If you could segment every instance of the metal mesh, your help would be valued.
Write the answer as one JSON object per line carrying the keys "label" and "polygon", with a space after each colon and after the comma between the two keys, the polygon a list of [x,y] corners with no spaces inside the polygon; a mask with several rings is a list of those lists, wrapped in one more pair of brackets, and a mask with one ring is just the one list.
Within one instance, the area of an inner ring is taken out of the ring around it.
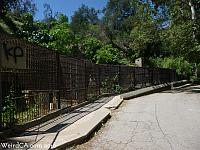
{"label": "metal mesh", "polygon": [[[155,68],[156,69],[148,68],[143,68],[120,65],[100,65],[94,64],[88,61],[71,58],[58,54],[54,51],[24,41],[5,34],[0,34],[0,40],[1,52],[6,46],[9,55],[4,56],[4,52],[0,53],[2,58],[0,66],[0,130],[12,127],[17,124],[22,124],[47,114],[51,111],[57,109],[68,107],[79,104],[86,101],[92,100],[104,94],[115,94],[140,88],[147,86],[168,82],[175,80],[175,70]],[[23,50],[23,59],[21,56],[22,52],[17,50]],[[14,55],[19,56],[21,57],[14,57]],[[13,61],[11,65],[9,61]],[[7,63],[8,66],[4,65]]]}

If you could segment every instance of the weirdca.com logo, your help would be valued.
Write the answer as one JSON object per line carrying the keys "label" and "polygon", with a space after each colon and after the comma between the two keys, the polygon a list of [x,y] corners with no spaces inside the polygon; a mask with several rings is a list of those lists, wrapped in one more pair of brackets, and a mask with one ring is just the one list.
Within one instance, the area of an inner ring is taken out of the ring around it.
{"label": "weirdca.com logo", "polygon": [[0,143],[0,149],[48,149],[53,147],[53,145],[47,144],[32,144],[25,142],[19,142],[13,143],[3,142],[5,143]]}

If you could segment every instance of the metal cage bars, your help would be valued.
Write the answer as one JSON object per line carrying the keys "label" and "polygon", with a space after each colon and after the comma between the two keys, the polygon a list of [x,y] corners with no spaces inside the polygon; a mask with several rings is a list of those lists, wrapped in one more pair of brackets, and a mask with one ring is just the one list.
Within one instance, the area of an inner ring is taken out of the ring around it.
{"label": "metal cage bars", "polygon": [[[1,46],[7,44],[10,49],[14,47],[21,48],[20,50],[23,50],[23,58],[17,57],[19,52],[15,52],[9,51],[10,55],[6,57],[0,52],[1,55],[0,64],[0,130],[10,128],[17,124],[22,124],[47,114],[48,113],[53,110],[71,106],[97,98],[99,96],[106,94],[115,94],[162,83],[170,82],[176,80],[176,73],[174,69],[152,68],[144,68],[119,65],[114,65],[102,64],[98,65],[85,60],[81,60],[67,57],[59,54],[54,51],[35,45],[26,42],[4,34],[0,34],[0,42]],[[18,60],[20,64],[16,64]],[[3,62],[8,61],[8,57],[10,62]],[[2,46],[1,49],[3,51]]]}

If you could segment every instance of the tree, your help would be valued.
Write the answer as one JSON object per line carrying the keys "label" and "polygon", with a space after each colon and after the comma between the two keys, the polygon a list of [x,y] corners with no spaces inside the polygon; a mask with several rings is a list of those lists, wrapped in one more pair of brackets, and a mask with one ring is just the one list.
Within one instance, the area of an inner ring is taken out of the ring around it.
{"label": "tree", "polygon": [[98,50],[102,48],[103,47],[103,43],[99,40],[93,37],[87,37],[89,38],[85,38],[83,41],[83,53],[86,59],[90,60],[94,62],[96,62],[96,60],[95,56]]}
{"label": "tree", "polygon": [[0,11],[0,17],[1,19],[4,15],[5,17],[6,12],[12,9],[19,1],[20,0],[1,0]]}
{"label": "tree", "polygon": [[121,56],[118,50],[118,49],[112,47],[112,45],[106,45],[104,46],[98,50],[97,51],[95,57],[97,65],[98,64],[119,64],[121,59]]}
{"label": "tree", "polygon": [[64,23],[68,23],[68,17],[65,15],[61,13],[58,13],[57,18],[57,22],[61,24]]}
{"label": "tree", "polygon": [[46,3],[43,5],[44,9],[44,13],[43,11],[44,15],[44,21],[48,22],[49,21],[53,20],[54,19],[53,15],[53,11],[50,5]]}
{"label": "tree", "polygon": [[132,28],[132,17],[135,13],[136,9],[136,3],[132,0],[109,0],[105,9],[104,10],[104,15],[103,22],[104,24],[110,32],[121,31],[130,32]]}
{"label": "tree", "polygon": [[32,14],[28,13],[23,13],[21,16],[21,22],[22,24],[17,34],[19,37],[22,37],[28,40],[32,39],[33,33],[36,29],[36,28],[33,24],[34,20],[33,22],[33,18]]}
{"label": "tree", "polygon": [[144,57],[147,61],[150,57],[155,56],[159,56],[160,54],[160,47],[161,49],[160,43],[161,45],[160,40],[158,32],[156,27],[150,20],[145,22],[144,22],[136,25],[133,29],[130,36],[132,41],[130,44],[130,46],[132,50],[132,59],[133,59],[140,57]]}
{"label": "tree", "polygon": [[77,34],[81,34],[83,35],[88,29],[90,24],[91,25],[95,25],[99,22],[98,15],[99,12],[93,8],[89,8],[88,6],[83,5],[76,11],[75,12],[73,16],[72,15],[70,27],[73,32]]}
{"label": "tree", "polygon": [[125,55],[128,55],[130,49],[129,44],[129,35],[133,27],[133,23],[134,23],[133,17],[135,13],[136,9],[136,2],[133,0],[109,0],[105,9],[104,10],[103,25],[104,31],[108,38],[109,38],[109,42],[115,47],[119,49],[125,53]]}
{"label": "tree", "polygon": [[198,40],[197,39],[197,32],[199,27],[197,23],[200,18],[200,8],[199,10],[200,5],[200,1],[198,0],[173,0],[169,1],[159,0],[153,0],[153,1],[158,9],[161,7],[159,6],[165,6],[169,8],[168,11],[169,9],[168,16],[169,14],[173,23],[174,23],[191,20],[192,26],[192,36],[194,41]]}
{"label": "tree", "polygon": [[152,67],[166,68],[175,69],[176,69],[176,71],[178,75],[187,77],[191,75],[192,75],[192,65],[182,57],[167,57],[163,58],[157,57],[158,58],[150,59],[150,61],[152,65]]}
{"label": "tree", "polygon": [[12,11],[13,11],[15,15],[19,16],[24,13],[29,13],[33,15],[34,16],[37,10],[36,4],[35,4],[33,0],[18,0],[17,2],[13,7]]}
{"label": "tree", "polygon": [[53,38],[48,42],[48,47],[49,47],[56,50],[57,51],[68,56],[77,56],[77,58],[80,54],[80,52],[76,52],[80,50],[79,49],[77,45],[80,42],[76,38],[72,33],[69,28],[69,26],[67,22],[62,22],[64,23],[59,24],[61,23],[56,24],[55,26],[51,28],[49,32],[49,36]]}
{"label": "tree", "polygon": [[[3,25],[4,23],[4,26],[7,26],[6,32],[7,30],[9,33],[16,34],[17,36],[21,35],[21,30],[22,32],[24,24],[28,23],[26,22],[31,20],[31,16],[32,18],[32,23],[33,21],[33,17],[32,17],[35,13],[36,9],[37,11],[36,4],[32,1],[34,0],[10,0],[6,1],[2,0],[2,4],[0,7],[0,18]],[[27,15],[28,14],[29,14],[31,15]],[[26,14],[27,16],[25,17]],[[29,18],[26,18],[27,17]],[[26,20],[27,19],[29,20]]]}

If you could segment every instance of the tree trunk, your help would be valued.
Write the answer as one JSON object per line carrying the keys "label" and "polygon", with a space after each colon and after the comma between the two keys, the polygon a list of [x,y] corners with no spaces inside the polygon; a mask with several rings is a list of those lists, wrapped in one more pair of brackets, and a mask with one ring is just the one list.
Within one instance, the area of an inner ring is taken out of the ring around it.
{"label": "tree trunk", "polygon": [[193,36],[193,40],[196,40],[196,32],[197,28],[196,21],[196,13],[195,8],[192,2],[192,0],[189,0],[189,4],[191,11],[191,16],[192,14],[191,18],[192,16],[192,22]]}

